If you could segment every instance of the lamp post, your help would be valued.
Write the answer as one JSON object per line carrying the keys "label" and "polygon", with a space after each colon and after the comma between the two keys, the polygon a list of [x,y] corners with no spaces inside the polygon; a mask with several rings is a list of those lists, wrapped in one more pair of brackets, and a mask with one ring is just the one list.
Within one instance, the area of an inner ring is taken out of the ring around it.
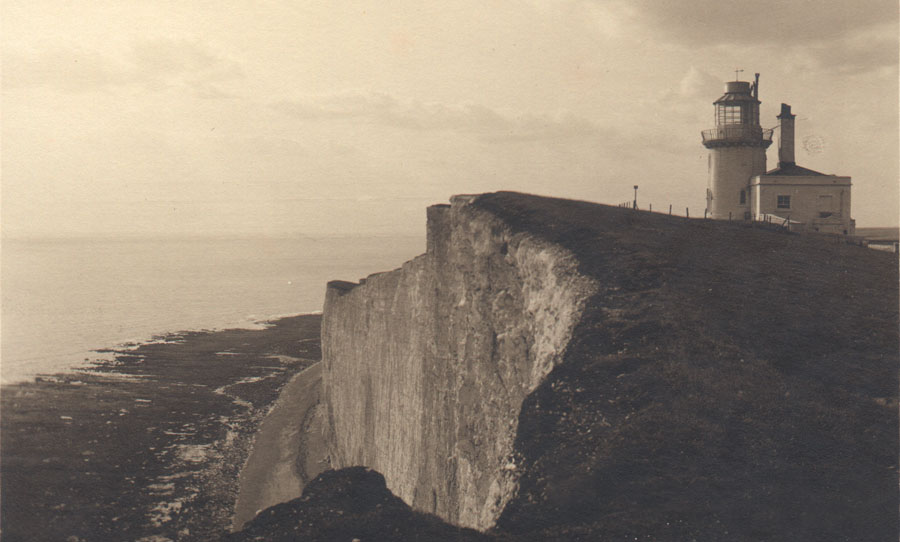
{"label": "lamp post", "polygon": [[637,195],[638,185],[634,185],[634,194],[633,209],[637,210]]}

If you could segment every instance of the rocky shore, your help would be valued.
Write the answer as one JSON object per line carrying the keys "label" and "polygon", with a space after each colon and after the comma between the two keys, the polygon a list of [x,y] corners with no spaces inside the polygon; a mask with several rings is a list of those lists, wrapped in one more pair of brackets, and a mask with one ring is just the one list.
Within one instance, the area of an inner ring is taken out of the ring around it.
{"label": "rocky shore", "polygon": [[115,361],[74,373],[40,377],[33,383],[4,386],[0,392],[0,525],[4,542],[47,540],[130,540],[149,541],[218,539],[229,528],[238,491],[240,471],[250,453],[255,433],[288,381],[320,359],[318,314],[282,318],[259,330],[202,331],[173,334],[135,348],[116,351]]}

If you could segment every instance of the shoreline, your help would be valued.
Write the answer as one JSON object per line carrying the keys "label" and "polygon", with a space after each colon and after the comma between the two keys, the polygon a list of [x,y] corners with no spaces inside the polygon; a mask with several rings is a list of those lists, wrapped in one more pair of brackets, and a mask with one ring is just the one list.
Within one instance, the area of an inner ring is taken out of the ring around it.
{"label": "shoreline", "polygon": [[2,384],[0,419],[0,525],[4,541],[44,539],[79,541],[111,539],[148,540],[195,540],[221,537],[231,524],[240,471],[250,453],[256,432],[289,380],[320,359],[319,340],[320,314],[304,314],[272,320],[259,328],[175,332],[126,349],[113,349],[115,359],[67,372],[41,376],[33,382]]}
{"label": "shoreline", "polygon": [[[213,333],[236,330],[260,330],[280,320],[305,316],[321,316],[321,310],[298,313],[274,314],[262,319],[248,317],[239,321],[229,321],[216,326],[206,327],[201,326],[182,329],[161,330],[157,329],[140,337],[132,335],[110,341],[111,346],[102,346],[94,348],[74,350],[63,353],[59,352],[5,362],[6,365],[13,364],[15,374],[7,380],[1,374],[6,371],[0,370],[0,387],[12,386],[30,383],[42,378],[53,378],[59,374],[79,373],[83,371],[91,371],[96,367],[114,363],[116,355],[131,352],[143,346],[156,343],[165,343],[171,338],[181,336],[188,333]],[[19,370],[20,365],[42,359],[41,365],[52,366],[57,368],[45,370]]]}

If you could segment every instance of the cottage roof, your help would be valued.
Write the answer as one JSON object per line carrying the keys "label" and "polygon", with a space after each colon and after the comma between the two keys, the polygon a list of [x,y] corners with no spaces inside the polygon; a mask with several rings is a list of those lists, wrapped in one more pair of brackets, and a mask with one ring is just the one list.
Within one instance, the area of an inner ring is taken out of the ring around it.
{"label": "cottage roof", "polygon": [[825,174],[799,166],[794,163],[779,163],[778,167],[763,174],[765,176],[827,176]]}

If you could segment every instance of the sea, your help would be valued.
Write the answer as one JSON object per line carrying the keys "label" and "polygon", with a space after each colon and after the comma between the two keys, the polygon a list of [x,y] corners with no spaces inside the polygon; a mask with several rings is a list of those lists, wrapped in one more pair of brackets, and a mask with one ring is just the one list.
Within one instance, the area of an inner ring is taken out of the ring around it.
{"label": "sea", "polygon": [[201,238],[3,239],[0,243],[0,383],[9,384],[33,380],[37,375],[68,371],[110,356],[96,350],[121,348],[161,338],[172,332],[256,327],[281,316],[321,312],[328,280],[356,281],[373,273],[394,269],[425,250],[424,236],[408,237],[276,238]]}

